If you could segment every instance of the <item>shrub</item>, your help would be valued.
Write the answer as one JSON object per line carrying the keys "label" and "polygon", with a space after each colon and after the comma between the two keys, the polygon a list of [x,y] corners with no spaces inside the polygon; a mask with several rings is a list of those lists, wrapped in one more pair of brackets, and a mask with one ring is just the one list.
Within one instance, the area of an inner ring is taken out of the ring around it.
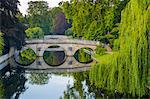
{"label": "shrub", "polygon": [[73,31],[70,29],[69,29],[65,31],[65,35],[68,36],[73,36]]}
{"label": "shrub", "polygon": [[25,31],[26,33],[26,35],[28,39],[32,39],[37,38],[37,39],[44,38],[44,34],[43,30],[39,27],[35,27],[33,28],[29,28]]}
{"label": "shrub", "polygon": [[101,44],[99,45],[98,45],[95,51],[96,51],[96,54],[100,55],[104,55],[106,51],[106,50],[103,46],[105,45]]}

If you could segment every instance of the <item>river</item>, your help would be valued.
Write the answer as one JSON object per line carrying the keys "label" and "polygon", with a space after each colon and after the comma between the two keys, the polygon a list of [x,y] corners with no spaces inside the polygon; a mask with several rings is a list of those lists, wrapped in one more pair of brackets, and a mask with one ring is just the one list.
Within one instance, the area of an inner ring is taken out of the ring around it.
{"label": "river", "polygon": [[[67,57],[64,52],[45,52],[43,57],[40,58],[35,56],[34,53],[25,53],[27,52],[19,54],[22,55],[17,57],[13,57],[9,60],[10,64],[7,67],[0,71],[0,98],[5,99],[110,99],[115,98],[119,99],[132,98],[136,98],[140,97],[149,99],[149,92],[148,88],[139,89],[139,91],[144,90],[144,93],[145,92],[143,96],[139,96],[137,95],[133,96],[126,91],[122,93],[120,93],[116,90],[112,91],[111,89],[99,88],[98,85],[100,79],[95,76],[94,77],[94,73],[98,73],[98,68],[92,69],[94,68],[91,69],[93,63],[97,63],[90,57],[92,56],[85,53],[81,50],[80,50],[75,53],[74,57]],[[94,81],[92,80],[97,81],[96,85],[91,81]]]}

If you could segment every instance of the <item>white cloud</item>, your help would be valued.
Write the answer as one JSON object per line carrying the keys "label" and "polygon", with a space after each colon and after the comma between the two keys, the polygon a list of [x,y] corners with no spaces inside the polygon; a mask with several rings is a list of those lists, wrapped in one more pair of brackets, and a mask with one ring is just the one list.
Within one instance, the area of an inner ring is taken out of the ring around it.
{"label": "white cloud", "polygon": [[[23,15],[27,14],[28,2],[31,1],[40,1],[42,0],[19,0],[21,5],[19,6],[18,6],[21,13],[23,13]],[[70,1],[68,0],[43,0],[43,1],[47,1],[49,5],[49,7],[57,7],[59,2],[64,1]]]}

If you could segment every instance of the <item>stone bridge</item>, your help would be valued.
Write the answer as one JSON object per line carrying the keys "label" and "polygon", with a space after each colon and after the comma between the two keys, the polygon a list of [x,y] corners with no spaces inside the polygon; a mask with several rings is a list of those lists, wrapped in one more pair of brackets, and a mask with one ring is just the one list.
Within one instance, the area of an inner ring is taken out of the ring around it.
{"label": "stone bridge", "polygon": [[[50,36],[45,36],[44,39],[36,40],[37,39],[31,40],[26,40],[26,44],[23,48],[22,50],[28,48],[30,48],[35,52],[37,56],[43,56],[44,51],[47,51],[45,50],[49,51],[48,47],[54,46],[58,46],[62,48],[62,49],[58,49],[59,52],[59,50],[61,51],[63,49],[66,55],[67,56],[73,56],[76,51],[81,48],[89,48],[93,50],[97,49],[96,48],[96,45],[100,43],[99,42],[86,40],[73,39],[66,36],[62,36],[52,35]],[[53,49],[56,50],[56,49],[57,48]]]}

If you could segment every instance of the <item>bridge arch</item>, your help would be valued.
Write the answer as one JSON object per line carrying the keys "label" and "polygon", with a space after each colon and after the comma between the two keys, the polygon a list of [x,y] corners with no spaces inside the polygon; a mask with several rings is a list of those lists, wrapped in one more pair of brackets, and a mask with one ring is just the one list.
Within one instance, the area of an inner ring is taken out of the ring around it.
{"label": "bridge arch", "polygon": [[73,55],[80,49],[88,48],[92,50],[93,52],[96,48],[96,46],[91,46],[82,45],[74,47],[73,53],[75,53]]}
{"label": "bridge arch", "polygon": [[[58,44],[48,44],[50,45],[46,47],[45,50],[43,49],[45,52],[48,48],[49,50],[47,51],[50,51],[49,47],[50,48],[56,47],[55,51],[56,49],[56,51],[60,51],[60,50],[65,52],[66,56],[67,55],[67,51],[66,50],[62,45]],[[62,48],[59,50],[57,50],[58,47]],[[53,49],[52,49],[53,51],[55,50]]]}
{"label": "bridge arch", "polygon": [[[83,47],[79,49],[74,53],[74,55],[75,59],[79,62],[84,64],[91,63],[93,61],[92,56],[93,49],[92,49],[88,47]],[[92,52],[91,53],[91,51],[92,51]]]}
{"label": "bridge arch", "polygon": [[55,69],[66,69],[79,68],[86,67],[90,67],[92,63],[86,64],[80,63],[75,59],[73,58],[75,57],[67,57],[67,58],[65,62],[59,66],[55,67],[51,66],[46,63],[45,62],[43,59],[43,57],[40,57],[36,58],[36,60],[31,64],[26,66],[19,64],[15,62],[14,58],[11,58],[10,61],[11,64],[9,65],[12,67],[16,67],[14,68],[19,67],[26,69],[36,70],[40,70]]}
{"label": "bridge arch", "polygon": [[[15,62],[21,65],[28,66],[28,65],[31,65],[32,63],[34,63],[35,60],[36,60],[37,57],[36,52],[32,49],[27,47],[24,48],[22,48],[22,50],[15,52],[14,57],[13,57]],[[27,52],[24,52],[24,51],[27,51]],[[21,55],[22,54],[22,56]],[[28,52],[28,53],[27,53]],[[25,55],[25,56],[24,56]]]}
{"label": "bridge arch", "polygon": [[21,51],[25,50],[23,49],[28,49],[28,48],[32,49],[35,53],[37,52],[36,45],[37,44],[32,44],[34,45],[26,45],[22,47]]}
{"label": "bridge arch", "polygon": [[55,46],[55,45],[59,46],[63,48],[65,53],[66,53],[67,56],[73,56],[78,49],[85,48],[89,48],[93,50],[97,49],[96,48],[96,46],[85,45],[79,44],[28,44],[26,45],[25,46],[25,47],[30,48],[35,52],[36,52],[36,55],[39,56],[43,56],[44,51],[49,47],[51,46]]}
{"label": "bridge arch", "polygon": [[[66,61],[66,56],[67,58],[66,53],[67,53],[63,47],[56,45],[52,45],[48,47],[47,46],[47,50],[46,48],[45,51],[43,53],[43,58],[45,62],[49,65],[54,66],[58,66],[62,64]],[[49,57],[50,53],[52,56]]]}

